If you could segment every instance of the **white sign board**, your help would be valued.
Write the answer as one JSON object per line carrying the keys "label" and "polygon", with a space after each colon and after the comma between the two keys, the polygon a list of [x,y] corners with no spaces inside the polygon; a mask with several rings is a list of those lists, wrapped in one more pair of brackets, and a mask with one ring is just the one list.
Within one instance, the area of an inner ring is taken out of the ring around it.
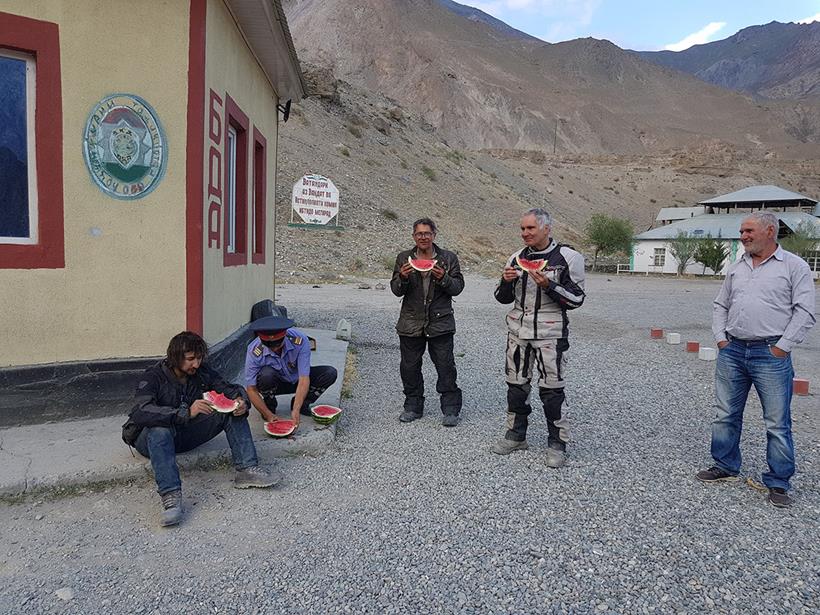
{"label": "white sign board", "polygon": [[320,175],[311,174],[304,176],[294,184],[292,192],[292,210],[307,224],[325,225],[339,214],[339,191],[330,179]]}

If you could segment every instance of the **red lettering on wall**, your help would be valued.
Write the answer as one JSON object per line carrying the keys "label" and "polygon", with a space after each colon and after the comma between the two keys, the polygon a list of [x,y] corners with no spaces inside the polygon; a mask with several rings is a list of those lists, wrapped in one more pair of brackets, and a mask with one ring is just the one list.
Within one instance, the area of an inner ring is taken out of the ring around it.
{"label": "red lettering on wall", "polygon": [[222,176],[221,153],[216,147],[212,145],[209,152],[209,165],[208,192],[209,198],[214,195],[221,203],[222,195]]}
{"label": "red lettering on wall", "polygon": [[208,201],[207,224],[207,248],[221,249],[221,231],[222,209],[223,204],[222,189],[223,174],[222,169],[222,155],[221,146],[223,131],[223,122],[222,118],[223,102],[219,95],[210,89],[208,133],[211,144],[209,149],[208,166]]}
{"label": "red lettering on wall", "polygon": [[217,145],[221,144],[222,126],[222,112],[223,102],[217,93],[210,89],[209,116],[209,139]]}

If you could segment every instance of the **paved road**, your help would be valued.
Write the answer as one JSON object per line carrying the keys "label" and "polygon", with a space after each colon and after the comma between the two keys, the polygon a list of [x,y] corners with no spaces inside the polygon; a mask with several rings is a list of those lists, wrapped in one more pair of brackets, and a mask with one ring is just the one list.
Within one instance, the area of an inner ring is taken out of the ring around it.
{"label": "paved road", "polygon": [[[157,528],[158,500],[149,483],[0,506],[4,518],[0,551],[0,612],[30,613],[161,612],[266,613],[406,613],[693,612],[707,609],[727,613],[820,611],[820,426],[816,396],[796,399],[794,414],[799,471],[794,481],[797,506],[784,512],[765,503],[763,494],[745,485],[703,486],[692,475],[707,462],[714,363],[701,362],[678,347],[648,339],[649,326],[663,326],[705,343],[716,282],[590,276],[587,305],[572,314],[570,413],[573,427],[569,466],[557,472],[545,467],[546,426],[542,415],[533,415],[529,451],[501,458],[488,453],[489,445],[502,434],[505,392],[502,377],[503,307],[491,301],[492,281],[472,278],[457,304],[457,364],[465,399],[464,422],[455,429],[441,428],[432,371],[426,366],[428,404],[426,417],[410,425],[399,424],[398,343],[393,328],[399,305],[388,291],[331,286],[278,288],[279,299],[302,326],[333,327],[343,315],[353,322],[358,374],[333,450],[320,457],[285,460],[286,484],[272,492],[232,490],[227,469],[184,475],[187,517],[183,526],[168,531]],[[743,445],[746,476],[757,477],[764,466],[764,433],[758,403],[749,406]],[[794,353],[799,374],[820,385],[820,331]]]}

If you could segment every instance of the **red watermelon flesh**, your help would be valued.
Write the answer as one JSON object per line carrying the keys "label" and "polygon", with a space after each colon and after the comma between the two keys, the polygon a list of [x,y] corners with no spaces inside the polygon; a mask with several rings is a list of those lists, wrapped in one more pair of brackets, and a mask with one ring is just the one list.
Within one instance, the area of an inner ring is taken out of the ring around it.
{"label": "red watermelon flesh", "polygon": [[434,259],[430,260],[426,259],[413,259],[412,257],[408,257],[408,262],[415,270],[419,271],[424,272],[432,270],[435,266],[438,261]]}
{"label": "red watermelon flesh", "polygon": [[207,403],[219,412],[226,413],[232,412],[234,410],[238,407],[239,403],[238,401],[228,398],[224,395],[215,391],[211,391],[204,393],[203,397]]}
{"label": "red watermelon flesh", "polygon": [[546,260],[541,259],[535,260],[530,260],[521,258],[517,256],[516,261],[517,264],[522,270],[530,272],[538,272],[542,270],[547,264]]}
{"label": "red watermelon flesh", "polygon": [[273,422],[266,422],[264,425],[264,431],[269,435],[279,438],[288,437],[295,431],[297,426],[294,421],[285,419],[280,419]]}
{"label": "red watermelon flesh", "polygon": [[314,417],[325,419],[330,419],[335,417],[341,413],[341,409],[333,406],[327,405],[319,405],[312,408],[311,412]]}

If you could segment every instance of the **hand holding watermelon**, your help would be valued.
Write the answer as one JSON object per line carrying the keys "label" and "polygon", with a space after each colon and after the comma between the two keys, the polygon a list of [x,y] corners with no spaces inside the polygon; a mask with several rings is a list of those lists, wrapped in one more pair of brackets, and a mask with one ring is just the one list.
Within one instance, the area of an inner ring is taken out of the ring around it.
{"label": "hand holding watermelon", "polygon": [[439,281],[444,277],[445,271],[443,267],[437,262],[431,271],[433,278]]}
{"label": "hand holding watermelon", "polygon": [[209,415],[214,412],[214,408],[206,401],[202,399],[196,399],[191,405],[189,409],[190,417],[193,418],[201,414]]}
{"label": "hand holding watermelon", "polygon": [[408,279],[410,275],[414,270],[412,266],[408,263],[403,263],[399,271],[399,274],[402,279]]}
{"label": "hand holding watermelon", "polygon": [[520,275],[521,271],[510,266],[505,267],[502,275],[502,279],[506,282],[511,282],[517,279]]}

